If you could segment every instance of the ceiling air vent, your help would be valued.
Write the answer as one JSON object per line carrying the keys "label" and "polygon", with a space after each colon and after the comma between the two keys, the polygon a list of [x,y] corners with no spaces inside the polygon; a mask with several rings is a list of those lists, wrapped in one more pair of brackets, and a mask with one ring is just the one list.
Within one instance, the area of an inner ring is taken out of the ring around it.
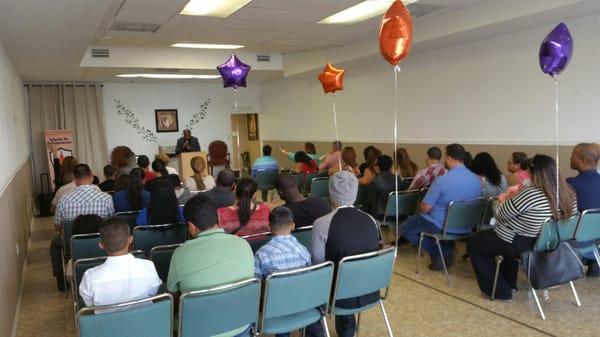
{"label": "ceiling air vent", "polygon": [[116,31],[139,32],[149,32],[154,33],[160,28],[161,24],[147,23],[126,22],[122,21],[114,21],[108,30],[112,31]]}
{"label": "ceiling air vent", "polygon": [[95,48],[91,49],[91,56],[94,58],[108,58],[109,56],[109,49],[104,49]]}
{"label": "ceiling air vent", "polygon": [[257,62],[270,62],[270,55],[266,54],[260,55],[262,54],[258,54],[257,57]]}
{"label": "ceiling air vent", "polygon": [[448,8],[447,6],[437,5],[433,5],[416,3],[412,3],[407,6],[411,14],[411,16],[415,18],[420,17]]}

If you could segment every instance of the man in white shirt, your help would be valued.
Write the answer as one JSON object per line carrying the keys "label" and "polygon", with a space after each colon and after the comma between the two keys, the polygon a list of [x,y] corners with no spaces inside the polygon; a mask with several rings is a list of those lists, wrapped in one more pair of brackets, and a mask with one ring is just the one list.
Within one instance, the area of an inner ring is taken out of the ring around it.
{"label": "man in white shirt", "polygon": [[142,299],[156,295],[159,287],[162,283],[152,262],[148,260],[136,258],[128,252],[129,247],[132,242],[132,237],[127,223],[118,219],[111,219],[102,224],[99,229],[100,235],[100,242],[99,246],[107,251],[108,257],[104,263],[85,272],[79,287],[79,293],[87,306],[109,305]]}

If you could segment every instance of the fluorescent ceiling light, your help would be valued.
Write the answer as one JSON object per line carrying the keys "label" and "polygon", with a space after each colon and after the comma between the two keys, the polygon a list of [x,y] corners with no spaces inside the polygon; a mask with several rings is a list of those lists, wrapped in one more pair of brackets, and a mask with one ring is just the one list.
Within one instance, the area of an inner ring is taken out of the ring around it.
{"label": "fluorescent ceiling light", "polygon": [[171,47],[186,48],[210,49],[239,49],[244,47],[243,45],[223,44],[214,44],[192,43],[175,43],[171,45]]}
{"label": "fluorescent ceiling light", "polygon": [[251,1],[252,0],[190,0],[179,14],[186,15],[203,16],[224,17],[228,17]]}
{"label": "fluorescent ceiling light", "polygon": [[140,74],[120,74],[115,76],[122,78],[141,78],[164,79],[215,79],[220,77],[220,75],[208,75],[186,74],[171,74],[149,73],[142,73]]}
{"label": "fluorescent ceiling light", "polygon": [[[351,24],[358,23],[382,14],[390,7],[394,0],[366,0],[346,9],[332,15],[318,22],[324,24]],[[404,5],[416,2],[418,0],[403,0]]]}

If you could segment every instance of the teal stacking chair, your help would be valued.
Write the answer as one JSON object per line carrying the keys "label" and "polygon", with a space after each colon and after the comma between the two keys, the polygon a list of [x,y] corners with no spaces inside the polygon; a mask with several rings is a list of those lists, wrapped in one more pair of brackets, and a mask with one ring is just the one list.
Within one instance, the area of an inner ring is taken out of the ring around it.
{"label": "teal stacking chair", "polygon": [[298,190],[300,193],[304,193],[305,185],[306,174],[292,174],[292,176],[294,179],[297,186]]}
{"label": "teal stacking chair", "polygon": [[258,186],[258,190],[260,190],[262,194],[262,201],[267,203],[268,195],[268,191],[275,189],[275,184],[278,177],[279,173],[278,171],[258,171],[255,178]]}
{"label": "teal stacking chair", "polygon": [[[392,275],[395,257],[394,256],[395,247],[389,247],[378,251],[345,257],[338,264],[332,299],[330,306],[330,313],[334,315],[349,315],[358,314],[356,333],[357,337],[360,325],[360,317],[361,313],[379,304],[386,326],[389,336],[393,337],[392,329],[383,302],[386,299]],[[378,301],[359,308],[351,309],[338,308],[336,305],[337,300],[352,298],[369,294],[375,292],[379,292],[384,288],[384,293]]]}
{"label": "teal stacking chair", "polygon": [[325,200],[329,200],[329,178],[327,177],[316,177],[318,178],[313,178],[310,184],[310,189],[309,196],[317,198],[321,198]]}
{"label": "teal stacking chair", "polygon": [[329,261],[313,266],[294,270],[273,273],[266,278],[263,297],[260,323],[258,327],[258,334],[280,334],[302,329],[309,325],[320,321],[323,326],[326,336],[329,336],[327,324],[325,317],[330,299],[331,288],[334,271],[333,262]]}
{"label": "teal stacking chair", "polygon": [[420,190],[405,190],[407,191],[391,192],[389,193],[385,211],[381,224],[382,226],[391,227],[396,225],[395,219],[396,213],[396,200],[397,198],[398,209],[398,214],[400,218],[413,215],[418,213]]}
{"label": "teal stacking chair", "polygon": [[114,217],[118,219],[125,221],[129,226],[131,230],[132,229],[137,226],[137,224],[136,220],[140,213],[140,211],[130,211],[128,212],[120,212],[116,213]]}
{"label": "teal stacking chair", "polygon": [[375,185],[376,184],[372,183],[368,185],[359,185],[358,188],[357,197],[354,206],[359,209],[365,212],[370,213],[372,212],[373,204],[375,200],[376,191],[375,190]]}
{"label": "teal stacking chair", "polygon": [[[453,201],[449,203],[443,230],[442,233],[435,233],[421,232],[420,236],[416,270],[417,274],[419,271],[422,248],[422,243],[425,237],[429,237],[434,239],[440,254],[443,257],[442,249],[439,241],[457,241],[466,239],[473,235],[474,230],[481,224],[481,221],[486,205],[482,198],[478,198],[464,201]],[[446,263],[445,258],[441,258],[444,269],[445,276],[450,287],[450,280]]]}
{"label": "teal stacking chair", "polygon": [[243,236],[240,237],[244,239],[245,239],[251,247],[254,253],[261,247],[269,241],[272,237],[272,233],[270,232],[263,232],[261,233],[251,234]]}
{"label": "teal stacking chair", "polygon": [[87,258],[106,256],[107,252],[99,247],[100,237],[99,233],[92,233],[90,234],[85,234],[73,235],[71,238],[71,258],[74,262],[80,259]]}
{"label": "teal stacking chair", "polygon": [[140,226],[136,226],[133,231],[133,242],[136,250],[143,250],[147,256],[149,256],[151,249],[156,246],[176,244],[185,242],[187,235],[187,226],[181,222],[176,224],[150,225]]}
{"label": "teal stacking chair", "polygon": [[206,337],[228,332],[244,327],[257,324],[259,317],[259,306],[261,290],[261,280],[254,278],[203,290],[195,291],[182,294],[179,303],[179,337]]}
{"label": "teal stacking chair", "polygon": [[113,337],[117,336],[144,337],[172,337],[173,333],[173,297],[169,294],[165,293],[150,298],[134,301],[112,305],[93,307],[88,307],[81,309],[76,315],[77,337]]}
{"label": "teal stacking chair", "polygon": [[576,227],[574,238],[576,240],[580,254],[585,255],[592,253],[599,267],[600,267],[600,254],[598,248],[600,241],[600,209],[590,209],[582,212]]}
{"label": "teal stacking chair", "polygon": [[166,283],[169,271],[171,259],[173,254],[176,249],[183,244],[174,244],[172,245],[167,245],[157,246],[152,248],[150,253],[150,257],[155,266],[158,274],[163,283]]}
{"label": "teal stacking chair", "polygon": [[412,183],[412,182],[414,179],[414,177],[405,177],[400,179],[398,186],[398,191],[403,191],[408,190],[408,189]]}
{"label": "teal stacking chair", "polygon": [[[537,252],[549,251],[554,250],[561,241],[571,240],[575,236],[577,226],[580,219],[580,215],[575,215],[568,219],[561,221],[553,221],[549,219],[543,224],[542,229],[535,242],[533,250]],[[503,257],[500,255],[495,258],[496,264],[496,268],[493,286],[492,290],[491,299],[494,300],[501,263],[503,262]],[[535,288],[529,283],[529,289],[536,303],[539,312],[542,319],[546,319],[545,315],[538,297]],[[580,301],[573,282],[569,282],[573,296],[574,296],[577,306],[581,305]],[[522,266],[526,274],[527,276],[527,268]]]}
{"label": "teal stacking chair", "polygon": [[291,234],[303,245],[309,250],[307,251],[312,251],[312,232],[313,226],[307,226],[303,227],[297,228]]}
{"label": "teal stacking chair", "polygon": [[494,226],[490,223],[494,215],[493,210],[493,208],[494,202],[498,200],[498,197],[492,197],[488,199],[486,203],[486,207],[483,214],[481,223],[477,228],[477,232],[479,232],[485,230],[492,229],[493,227]]}

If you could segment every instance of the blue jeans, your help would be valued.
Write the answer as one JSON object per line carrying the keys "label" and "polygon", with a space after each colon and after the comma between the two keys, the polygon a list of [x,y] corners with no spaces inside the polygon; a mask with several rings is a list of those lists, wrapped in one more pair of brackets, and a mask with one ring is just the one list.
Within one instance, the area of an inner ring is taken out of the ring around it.
{"label": "blue jeans", "polygon": [[[425,232],[434,234],[437,233],[442,233],[442,229],[441,229],[420,215],[416,215],[408,218],[405,222],[400,225],[400,233],[409,241],[418,247],[421,232]],[[435,240],[429,237],[424,237],[422,245],[423,249],[428,252],[428,253],[432,259],[440,258],[439,251],[435,243]],[[445,259],[451,258],[453,253],[454,242],[440,241],[441,248]]]}

